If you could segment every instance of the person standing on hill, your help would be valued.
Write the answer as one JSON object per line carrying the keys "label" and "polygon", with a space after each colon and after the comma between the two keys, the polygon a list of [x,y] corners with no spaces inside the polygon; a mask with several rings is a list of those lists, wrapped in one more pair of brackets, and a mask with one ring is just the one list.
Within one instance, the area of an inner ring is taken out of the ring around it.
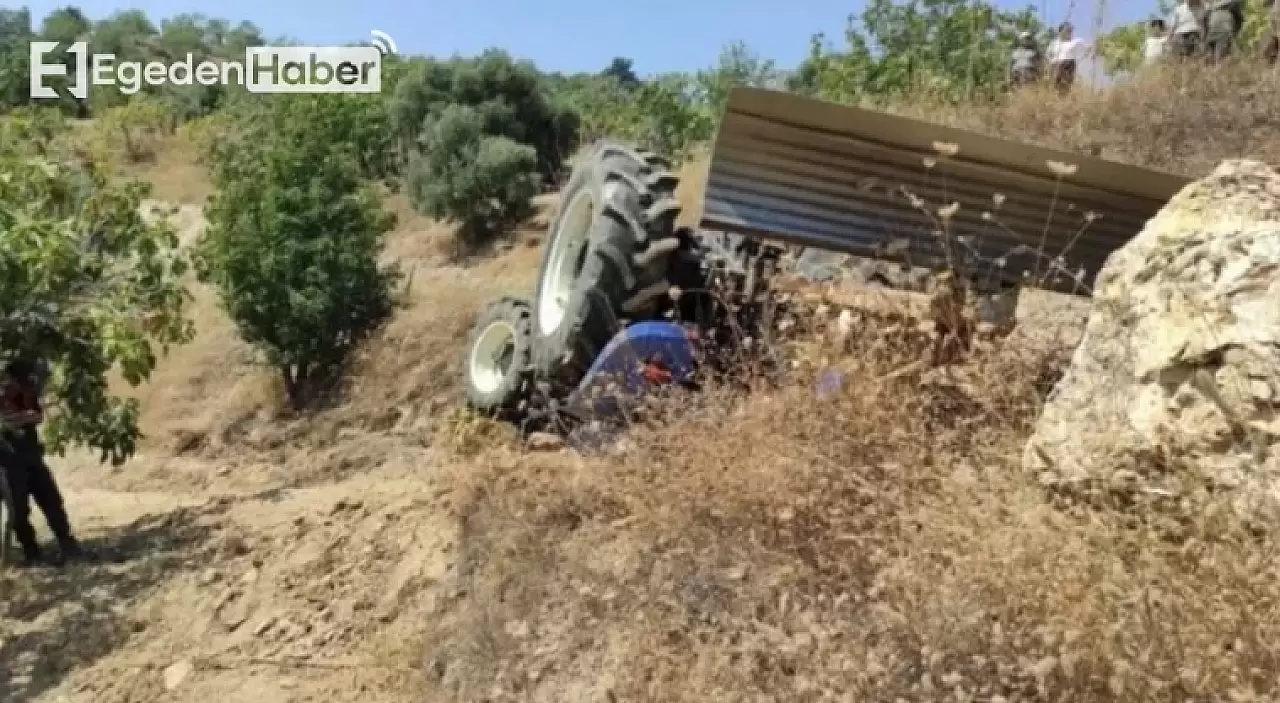
{"label": "person standing on hill", "polygon": [[1267,63],[1274,66],[1280,56],[1280,5],[1273,0],[1263,0],[1264,7],[1268,8],[1267,24],[1268,28],[1262,44],[1262,54]]}
{"label": "person standing on hill", "polygon": [[1032,34],[1027,31],[1022,31],[1019,35],[1011,56],[1010,69],[1010,82],[1013,87],[1019,87],[1035,83],[1040,78],[1043,56]]}
{"label": "person standing on hill", "polygon": [[1209,61],[1215,63],[1227,58],[1232,52],[1235,40],[1242,28],[1244,17],[1244,0],[1212,0],[1207,15],[1205,37],[1206,54]]}
{"label": "person standing on hill", "polygon": [[44,449],[38,434],[38,426],[45,419],[39,398],[47,371],[39,361],[15,360],[6,365],[0,397],[0,406],[4,427],[0,434],[0,466],[8,485],[12,514],[9,524],[0,529],[12,529],[28,565],[38,564],[43,556],[30,520],[30,504],[34,498],[58,544],[61,558],[82,556],[83,552],[72,532],[61,494],[44,457]]}
{"label": "person standing on hill", "polygon": [[1168,38],[1167,25],[1163,19],[1153,18],[1148,22],[1148,33],[1144,43],[1143,56],[1143,66],[1151,66],[1163,60],[1167,52]]}
{"label": "person standing on hill", "polygon": [[1184,0],[1174,8],[1170,23],[1170,36],[1172,40],[1174,55],[1180,58],[1186,58],[1194,56],[1200,48],[1204,34],[1204,9],[1202,0]]}
{"label": "person standing on hill", "polygon": [[1049,45],[1048,54],[1050,70],[1055,86],[1063,93],[1068,92],[1074,84],[1079,65],[1087,55],[1087,48],[1082,40],[1074,37],[1074,26],[1069,22],[1065,22],[1059,26],[1057,36]]}

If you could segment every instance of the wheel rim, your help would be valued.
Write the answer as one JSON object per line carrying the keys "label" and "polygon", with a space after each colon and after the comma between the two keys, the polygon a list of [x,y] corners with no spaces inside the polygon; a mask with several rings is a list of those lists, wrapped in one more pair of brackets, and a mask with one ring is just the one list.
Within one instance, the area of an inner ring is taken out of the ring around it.
{"label": "wheel rim", "polygon": [[477,339],[472,348],[469,364],[470,369],[469,374],[473,386],[479,391],[486,394],[494,392],[500,387],[510,371],[514,361],[516,345],[516,331],[513,325],[504,321],[495,321],[486,327]]}
{"label": "wheel rim", "polygon": [[566,316],[570,296],[585,259],[586,248],[595,208],[589,190],[583,190],[569,202],[559,225],[548,244],[550,251],[538,285],[539,295],[537,302],[537,324],[539,332],[544,337],[554,334]]}

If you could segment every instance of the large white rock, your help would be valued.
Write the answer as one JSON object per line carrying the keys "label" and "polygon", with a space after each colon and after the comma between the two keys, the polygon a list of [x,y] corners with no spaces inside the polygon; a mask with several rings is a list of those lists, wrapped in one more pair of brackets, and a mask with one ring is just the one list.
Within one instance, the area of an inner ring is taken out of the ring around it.
{"label": "large white rock", "polygon": [[1071,366],[1052,394],[1025,452],[1023,465],[1049,484],[1088,482],[1173,492],[1204,483],[1230,488],[1237,507],[1256,517],[1280,515],[1280,420],[1275,413],[1280,405],[1280,173],[1254,160],[1224,162],[1209,177],[1185,187],[1131,242],[1111,256],[1097,280],[1093,308]]}

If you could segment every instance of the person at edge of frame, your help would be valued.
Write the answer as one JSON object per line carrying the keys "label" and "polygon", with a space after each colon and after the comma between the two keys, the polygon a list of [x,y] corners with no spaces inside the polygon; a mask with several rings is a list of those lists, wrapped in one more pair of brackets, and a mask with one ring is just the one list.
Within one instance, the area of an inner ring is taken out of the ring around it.
{"label": "person at edge of frame", "polygon": [[1274,66],[1280,56],[1280,4],[1273,0],[1263,0],[1263,4],[1267,9],[1267,30],[1262,45],[1262,56],[1268,64]]}
{"label": "person at edge of frame", "polygon": [[1206,57],[1210,63],[1218,63],[1228,58],[1233,52],[1236,41],[1243,27],[1244,15],[1244,0],[1211,0],[1206,17],[1205,42]]}
{"label": "person at edge of frame", "polygon": [[1164,60],[1167,55],[1169,38],[1166,24],[1164,20],[1159,18],[1152,18],[1148,23],[1148,33],[1144,43],[1143,56],[1144,66],[1152,66]]}
{"label": "person at edge of frame", "polygon": [[0,433],[0,470],[4,471],[11,502],[10,524],[2,529],[11,529],[22,550],[25,565],[34,566],[45,560],[30,518],[32,501],[39,507],[60,548],[52,563],[61,564],[67,559],[84,556],[84,551],[72,532],[61,493],[44,457],[44,448],[39,437],[39,425],[45,420],[40,399],[45,372],[40,363],[18,358],[8,363],[4,369],[3,385],[0,389],[0,412],[6,426]]}
{"label": "person at edge of frame", "polygon": [[1204,36],[1204,28],[1206,16],[1203,0],[1183,0],[1173,10],[1170,23],[1170,47],[1175,57],[1184,59],[1194,56],[1199,52]]}

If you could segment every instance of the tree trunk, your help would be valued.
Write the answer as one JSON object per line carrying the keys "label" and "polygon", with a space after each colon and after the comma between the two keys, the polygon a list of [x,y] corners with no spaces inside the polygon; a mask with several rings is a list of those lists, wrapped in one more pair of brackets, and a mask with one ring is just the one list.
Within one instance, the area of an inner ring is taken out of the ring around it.
{"label": "tree trunk", "polygon": [[305,377],[300,368],[288,364],[280,366],[280,370],[285,389],[287,401],[292,410],[299,411],[305,407]]}

